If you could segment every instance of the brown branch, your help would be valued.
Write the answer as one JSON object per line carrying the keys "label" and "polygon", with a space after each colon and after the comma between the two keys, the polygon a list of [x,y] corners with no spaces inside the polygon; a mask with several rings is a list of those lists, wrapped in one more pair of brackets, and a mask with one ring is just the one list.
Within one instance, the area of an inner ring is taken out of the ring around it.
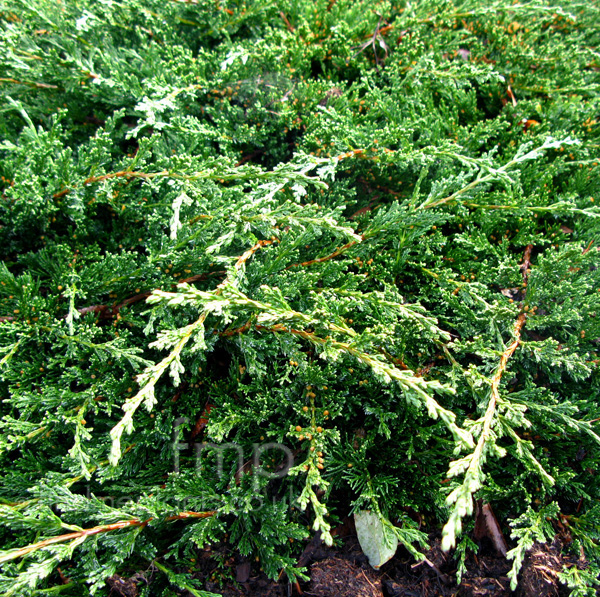
{"label": "brown branch", "polygon": [[[152,292],[145,292],[133,296],[123,301],[119,304],[111,308],[107,305],[99,306],[103,311],[105,319],[116,316],[122,308],[146,299]],[[180,279],[178,283],[171,286],[176,289],[177,284],[186,283],[190,284],[198,281],[205,280],[212,276],[220,275],[224,275],[226,271],[217,271],[213,272],[198,274],[186,278]],[[87,308],[77,309],[81,314]]]}
{"label": "brown branch", "polygon": [[56,199],[63,198],[61,197],[65,196],[70,193],[73,189],[69,188],[66,188],[61,191],[54,194],[53,193],[53,198]]}
{"label": "brown branch", "polygon": [[[136,303],[146,299],[151,295],[150,291],[134,295],[126,299],[117,305],[94,305],[77,309],[80,314],[84,315],[88,313],[93,313],[98,314],[100,319],[110,319],[116,317],[122,308]],[[256,251],[262,247],[273,243],[275,241],[269,240],[263,240],[258,242],[241,256],[240,256],[235,264],[236,270],[251,257]],[[180,279],[178,284],[185,283],[193,283],[197,281],[204,280],[212,276],[225,274],[225,271],[218,271],[194,275],[187,278]],[[12,316],[0,317],[0,322],[15,320]],[[173,288],[176,288],[177,284],[173,284]]]}
{"label": "brown branch", "polygon": [[259,149],[244,157],[234,165],[236,166],[234,167],[238,167],[242,165],[247,162],[252,160],[265,152],[265,150],[263,150]]}
{"label": "brown branch", "polygon": [[20,85],[23,85],[39,89],[59,89],[59,87],[55,85],[49,84],[32,82],[26,81],[22,81],[11,78],[0,78],[0,82],[8,83],[12,83]]}
{"label": "brown branch", "polygon": [[137,519],[133,519],[128,521],[122,521],[108,525],[103,525],[75,532],[57,536],[41,541],[22,548],[10,551],[0,558],[0,563],[2,563],[22,557],[30,553],[51,545],[89,536],[133,526],[146,526],[151,519],[144,521]]}
{"label": "brown branch", "polygon": [[105,305],[95,305],[76,309],[82,315],[89,313],[93,313],[98,314],[100,319],[111,319],[118,315],[121,308],[145,300],[152,292],[147,292],[138,294],[125,300],[121,303],[113,306]]}
{"label": "brown branch", "polygon": [[[521,333],[526,320],[527,315],[524,310],[519,315],[515,323],[514,330],[515,339],[512,343],[504,352],[501,357],[498,369],[492,379],[491,394],[490,403],[494,409],[496,402],[499,398],[498,388],[508,360],[512,355],[520,343],[521,339]],[[527,279],[529,271],[530,262],[533,245],[529,244],[524,251],[523,262],[520,267],[523,273],[524,280],[524,284],[527,284]],[[490,409],[490,405],[488,405],[488,412]]]}
{"label": "brown branch", "polygon": [[[505,371],[508,360],[514,353],[521,341],[521,335],[526,319],[526,312],[522,311],[515,322],[513,331],[514,335],[514,340],[504,351],[501,356],[499,364],[494,375],[491,380],[491,387],[490,396],[483,419],[483,423],[481,428],[481,432],[474,450],[470,457],[470,463],[465,474],[465,484],[467,478],[478,479],[480,474],[481,461],[484,456],[484,451],[487,444],[491,439],[492,429],[496,407],[500,399],[499,388],[502,377]],[[532,244],[526,248],[523,260],[524,264],[528,262],[531,255]],[[443,542],[447,539],[447,524],[443,533],[444,537]],[[462,518],[465,514],[458,514]],[[454,544],[454,537],[451,542]]]}
{"label": "brown branch", "polygon": [[252,247],[246,251],[243,255],[239,257],[234,267],[238,269],[256,252],[261,248],[268,245],[272,244],[275,240],[260,240]]}
{"label": "brown branch", "polygon": [[287,332],[304,338],[305,339],[318,343],[324,344],[326,340],[317,336],[310,332],[305,331],[287,327],[282,324],[276,324],[272,326],[268,326],[256,325],[255,327],[258,331],[279,332]]}
{"label": "brown branch", "polygon": [[167,522],[168,521],[180,520],[190,518],[208,518],[213,516],[217,513],[216,511],[198,512],[186,511],[166,518]]}
{"label": "brown branch", "polygon": [[[57,536],[34,543],[22,548],[11,550],[0,557],[0,563],[14,560],[23,557],[32,552],[56,544],[104,533],[129,527],[143,527],[156,518],[152,517],[143,521],[137,518],[125,521],[121,521],[111,524],[98,526],[87,529]],[[216,511],[200,512],[191,512],[187,511],[166,518],[165,521],[172,521],[190,518],[207,518],[216,514]]]}
{"label": "brown branch", "polygon": [[393,28],[393,25],[388,25],[380,29],[382,18],[381,16],[373,34],[363,36],[369,39],[360,46],[358,51],[354,54],[353,58],[362,52],[371,45],[375,59],[375,67],[378,72],[379,70],[380,59],[377,53],[377,46],[376,42],[379,42],[379,45],[383,50],[385,54],[385,58],[387,58],[389,49],[383,37],[382,32],[386,32]]}
{"label": "brown branch", "polygon": [[584,251],[583,249],[582,255],[588,252],[591,248],[594,242],[594,240],[591,240],[588,245],[586,249]]}
{"label": "brown branch", "polygon": [[244,325],[234,329],[226,330],[220,333],[220,337],[230,337],[241,334],[248,330],[252,327],[250,319]]}
{"label": "brown branch", "polygon": [[450,577],[442,572],[435,564],[425,557],[424,559],[411,566],[411,569],[415,569],[423,564],[427,564],[437,575],[439,579],[444,585],[448,585],[452,584]]}
{"label": "brown branch", "polygon": [[[470,462],[465,472],[465,476],[461,490],[467,491],[471,494],[481,487],[481,463],[485,456],[486,445],[492,440],[492,429],[496,407],[500,399],[499,386],[508,361],[520,343],[521,339],[521,332],[526,319],[526,313],[521,311],[514,326],[514,340],[509,347],[504,350],[497,369],[492,379],[490,397],[484,415],[480,434],[474,450],[469,457]],[[452,520],[456,516],[463,518],[467,513],[465,506],[461,502],[457,511],[456,501],[461,498],[454,497],[455,505],[450,520],[444,528],[443,533],[442,545],[455,546],[455,530],[452,525],[449,532],[448,528]],[[475,490],[470,487],[472,482],[476,484]],[[468,501],[471,503],[471,496]]]}
{"label": "brown branch", "polygon": [[[366,181],[363,177],[358,177],[356,180],[364,186],[368,193],[373,193],[373,188],[383,191],[392,195],[395,197],[399,197],[403,195],[403,193],[399,191],[395,191],[386,186]],[[378,196],[371,200],[371,202],[375,200]],[[388,150],[385,147],[384,150]]]}
{"label": "brown branch", "polygon": [[204,280],[210,277],[215,276],[221,276],[226,274],[226,271],[222,270],[212,272],[194,275],[190,277],[182,279],[179,283],[193,283],[197,281]]}
{"label": "brown branch", "polygon": [[404,370],[409,370],[409,368],[404,362],[401,358],[397,358],[392,356],[389,352],[382,348],[380,350],[386,357],[386,358],[401,369]]}
{"label": "brown branch", "polygon": [[531,264],[531,256],[533,245],[531,244],[526,247],[523,258],[523,262],[520,266],[522,273],[525,286],[527,284],[529,268]]}
{"label": "brown branch", "polygon": [[178,388],[171,400],[173,403],[177,402],[182,395],[189,389],[189,383],[185,380]]}
{"label": "brown branch", "polygon": [[114,178],[148,178],[150,179],[159,176],[163,176],[168,174],[168,170],[165,170],[153,173],[148,173],[133,171],[121,171],[107,174],[95,177],[95,175],[84,180],[83,184],[86,185]]}
{"label": "brown branch", "polygon": [[213,405],[209,403],[208,398],[205,402],[205,405],[198,418],[194,426],[191,431],[190,436],[190,442],[192,442],[201,434],[202,434],[208,423],[211,410],[213,409]]}
{"label": "brown branch", "polygon": [[501,379],[506,367],[508,360],[513,354],[520,343],[521,339],[521,332],[526,320],[526,312],[521,312],[518,317],[514,327],[515,340],[511,344],[502,354],[498,368],[492,380],[492,385],[491,387],[492,395],[488,409],[490,411],[490,405],[495,408],[495,404],[499,397],[499,392],[498,390]]}
{"label": "brown branch", "polygon": [[[140,178],[151,179],[160,176],[165,176],[170,173],[166,170],[152,173],[148,173],[124,170],[99,176],[93,176],[89,177],[83,181],[82,185],[88,185],[93,183],[116,178],[127,178],[125,179]],[[75,187],[70,188],[66,188],[54,194],[52,198],[56,199],[60,198],[70,193]]]}
{"label": "brown branch", "polygon": [[291,24],[282,10],[279,14],[282,19],[284,22],[289,32],[293,33],[295,32],[295,29]]}
{"label": "brown branch", "polygon": [[[341,247],[337,249],[331,254],[325,257],[319,258],[304,262],[289,265],[286,269],[290,269],[294,267],[305,266],[309,266],[318,263],[322,263],[332,259],[346,252],[350,248],[358,243],[360,241],[354,240]],[[361,238],[361,240],[364,240],[364,234]]]}
{"label": "brown branch", "polygon": [[[84,315],[90,313],[98,314],[99,319],[110,319],[116,317],[122,308],[136,303],[146,299],[152,292],[146,292],[135,295],[124,300],[120,303],[115,305],[93,305],[76,309],[79,314]],[[197,281],[204,280],[212,276],[223,275],[227,272],[221,270],[219,271],[199,274],[186,278],[182,279],[177,283],[193,283]],[[13,321],[16,319],[12,316],[0,316],[0,323],[7,321]],[[177,284],[173,284],[173,288],[176,288]]]}
{"label": "brown branch", "polygon": [[[171,173],[167,170],[149,173],[136,171],[123,170],[98,176],[91,176],[83,181],[82,185],[89,185],[94,183],[117,178],[134,179],[138,178],[147,179],[152,179],[157,177],[170,175],[174,178],[184,180],[195,180],[202,177],[202,174],[190,175]],[[75,189],[77,184],[72,187],[68,187],[53,194],[53,199],[58,199],[64,197]],[[337,157],[341,159],[354,156],[359,156],[364,153],[364,149],[357,149]],[[244,158],[235,166],[239,166],[259,153],[264,153],[262,149],[246,158]],[[224,182],[225,181],[215,174],[214,179]],[[198,88],[199,86],[194,85],[179,91],[187,89]]]}
{"label": "brown branch", "polygon": [[363,39],[370,39],[374,37],[374,36],[381,35],[385,34],[394,29],[394,25],[386,25],[386,26],[379,28],[378,26],[374,34],[368,34],[364,36],[363,35]]}

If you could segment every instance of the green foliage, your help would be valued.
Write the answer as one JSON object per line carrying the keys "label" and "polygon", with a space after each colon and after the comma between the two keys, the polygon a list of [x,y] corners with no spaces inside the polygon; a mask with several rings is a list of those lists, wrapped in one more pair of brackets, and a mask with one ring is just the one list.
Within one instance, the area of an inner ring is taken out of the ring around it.
{"label": "green foliage", "polygon": [[552,526],[549,521],[557,516],[559,509],[555,503],[551,503],[537,511],[535,511],[530,507],[519,517],[511,522],[512,531],[511,538],[517,540],[517,546],[507,553],[507,559],[514,560],[512,568],[508,575],[511,581],[511,589],[516,590],[518,578],[518,573],[522,565],[525,554],[532,547],[535,542],[544,543],[554,535],[554,531]]}
{"label": "green foliage", "polygon": [[304,578],[296,563],[304,539],[316,531],[330,544],[332,526],[355,510],[374,510],[416,559],[428,543],[420,522],[443,529],[443,548],[456,549],[460,576],[473,541],[463,532],[476,497],[491,502],[500,522],[512,528],[513,587],[527,549],[565,524],[590,563],[590,569],[569,568],[561,578],[577,594],[589,594],[598,572],[599,359],[600,325],[600,160],[598,31],[596,7],[573,0],[513,2],[294,1],[118,0],[67,2],[4,0],[0,4],[0,531],[0,589],[4,595],[109,594],[108,577],[137,577],[150,593],[208,595],[190,563],[200,550],[217,544],[258,562],[270,577]]}

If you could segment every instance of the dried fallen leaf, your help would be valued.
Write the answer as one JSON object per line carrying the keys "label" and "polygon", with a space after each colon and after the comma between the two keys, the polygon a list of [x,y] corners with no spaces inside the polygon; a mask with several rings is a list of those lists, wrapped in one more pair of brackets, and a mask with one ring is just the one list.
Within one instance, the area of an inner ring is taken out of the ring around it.
{"label": "dried fallen leaf", "polygon": [[476,514],[474,536],[479,540],[485,537],[489,538],[498,553],[505,557],[507,553],[507,545],[500,527],[491,507],[488,503],[483,504],[481,499],[476,502]]}

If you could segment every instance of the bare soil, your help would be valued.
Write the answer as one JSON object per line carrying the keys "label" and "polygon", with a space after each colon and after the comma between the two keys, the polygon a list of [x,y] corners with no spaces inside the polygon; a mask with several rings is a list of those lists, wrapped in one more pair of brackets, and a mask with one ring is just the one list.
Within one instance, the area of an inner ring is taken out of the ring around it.
{"label": "bare soil", "polygon": [[[270,580],[258,569],[256,564],[233,553],[232,546],[219,545],[199,553],[196,578],[203,581],[205,590],[227,597],[289,597],[300,595],[311,597],[474,597],[497,597],[512,595],[516,597],[554,597],[569,595],[568,589],[559,582],[558,575],[565,567],[576,566],[581,569],[587,565],[585,561],[570,554],[559,535],[552,543],[535,544],[527,555],[520,573],[518,589],[512,593],[507,575],[512,563],[496,552],[491,543],[485,540],[480,544],[479,553],[468,555],[466,571],[459,586],[456,581],[457,564],[452,555],[440,551],[440,536],[430,535],[431,548],[426,554],[426,560],[418,563],[403,549],[379,570],[374,570],[369,564],[360,547],[351,522],[347,521],[337,532],[339,539],[337,547],[326,547],[317,536],[308,542],[298,564],[307,568],[310,581],[291,584],[284,577],[279,581]],[[137,597],[136,582],[132,579],[109,578],[112,597]],[[181,592],[182,597],[189,597],[189,593]]]}
{"label": "bare soil", "polygon": [[[512,563],[483,547],[479,557],[471,555],[467,563],[468,570],[464,575],[460,586],[456,582],[456,563],[451,556],[440,551],[440,538],[434,538],[432,548],[426,553],[427,559],[418,564],[407,553],[397,555],[378,571],[372,569],[361,551],[356,538],[350,536],[344,543],[343,549],[327,555],[325,559],[313,562],[310,568],[311,581],[303,588],[304,594],[322,597],[350,597],[354,595],[369,597],[397,597],[474,596],[498,597],[508,595],[545,597],[568,595],[569,591],[558,582],[558,573],[563,570],[563,565],[577,565],[572,558],[562,552],[562,546],[558,540],[551,544],[536,544],[527,556],[521,572],[519,586],[516,592],[511,592],[508,575]],[[279,595],[289,594],[282,590]]]}

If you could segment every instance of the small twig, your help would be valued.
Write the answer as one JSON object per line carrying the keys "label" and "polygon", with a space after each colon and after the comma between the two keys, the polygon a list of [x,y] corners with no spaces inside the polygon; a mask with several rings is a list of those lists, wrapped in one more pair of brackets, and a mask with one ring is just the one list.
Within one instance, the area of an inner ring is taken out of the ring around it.
{"label": "small twig", "polygon": [[291,24],[282,10],[279,14],[280,16],[284,22],[287,28],[291,33],[295,33],[295,29]]}
{"label": "small twig", "polygon": [[365,573],[364,570],[361,569],[361,571],[364,577],[367,581],[370,586],[376,591],[377,591],[377,587],[371,582]]}
{"label": "small twig", "polygon": [[[513,354],[520,343],[521,339],[521,332],[526,320],[526,312],[521,312],[514,326],[514,331],[515,339],[511,345],[502,354],[498,368],[492,380],[492,397],[488,406],[488,412],[495,410],[496,403],[499,399],[499,387],[502,376],[505,370],[508,360]],[[487,440],[491,426],[491,416],[489,421],[485,421],[481,437],[485,437]]]}
{"label": "small twig", "polygon": [[[379,35],[381,35],[385,34],[394,29],[394,25],[387,25],[383,27],[376,30]],[[367,38],[371,38],[373,34],[369,34],[363,37],[366,39]]]}
{"label": "small twig", "polygon": [[448,585],[452,584],[451,579],[445,574],[441,572],[437,566],[428,559],[424,557],[424,559],[411,566],[411,569],[414,569],[424,563],[428,565],[437,575],[438,577],[444,585]]}
{"label": "small twig", "polygon": [[515,108],[517,105],[517,101],[515,96],[512,90],[510,84],[507,89],[507,94],[510,98],[512,102],[512,104]]}
{"label": "small twig", "polygon": [[385,349],[381,348],[381,351],[386,357],[389,360],[401,369],[404,370],[409,370],[409,368],[404,362],[401,358],[398,358],[394,357],[388,352]]}
{"label": "small twig", "polygon": [[389,49],[381,33],[388,31],[394,27],[390,25],[382,28],[380,26],[383,19],[381,16],[373,34],[369,35],[367,41],[360,45],[358,51],[352,56],[354,57],[370,46],[372,47],[375,59],[375,67],[378,73],[379,71],[379,66],[381,62],[377,52],[376,42],[378,41],[387,58]]}
{"label": "small twig", "polygon": [[528,271],[531,264],[531,256],[533,245],[531,244],[526,247],[523,258],[523,263],[518,267],[522,270],[523,280],[525,285],[527,284],[528,276]]}
{"label": "small twig", "polygon": [[[218,511],[197,512],[191,511],[185,511],[175,515],[170,516],[165,519],[167,521],[173,521],[186,519],[191,518],[208,518],[214,516]],[[148,522],[155,519],[150,518]]]}
{"label": "small twig", "polygon": [[[148,173],[124,170],[122,171],[114,172],[99,176],[93,176],[89,177],[83,181],[83,185],[88,185],[93,183],[116,178],[127,178],[125,179],[139,178],[152,179],[161,176],[168,176],[169,172],[166,170],[152,173]],[[66,188],[54,194],[52,198],[57,199],[63,197],[70,193],[75,188]]]}
{"label": "small twig", "polygon": [[264,153],[265,150],[263,150],[259,149],[244,157],[239,161],[235,164],[235,167],[238,167],[249,161],[253,160],[256,157]]}
{"label": "small twig", "polygon": [[220,337],[230,337],[241,334],[250,329],[252,326],[251,320],[248,320],[245,324],[237,328],[226,330],[220,333]]}
{"label": "small twig", "polygon": [[239,269],[250,257],[260,249],[273,243],[273,240],[259,240],[255,245],[246,251],[243,255],[238,258],[235,265],[235,269]]}
{"label": "small twig", "polygon": [[[124,307],[131,305],[146,299],[152,292],[145,292],[133,296],[126,299],[120,303],[112,306],[108,305],[93,305],[76,309],[82,315],[93,313],[98,315],[100,319],[110,319],[119,315],[119,311]],[[212,276],[225,275],[226,271],[217,271],[207,273],[199,274],[179,280],[179,283],[193,283],[197,281],[204,280]],[[0,322],[11,321],[16,319],[12,316],[0,316]],[[173,284],[173,287],[176,288],[177,284]]]}
{"label": "small twig", "polygon": [[204,407],[190,434],[190,441],[194,441],[204,430],[209,421],[209,415],[214,405],[210,404],[208,398],[205,401]]}
{"label": "small twig", "polygon": [[[354,240],[341,247],[337,249],[331,254],[325,257],[319,258],[304,262],[290,265],[285,269],[290,269],[294,267],[302,266],[303,267],[312,265],[318,263],[322,263],[332,259],[346,252],[350,248],[358,243],[360,241]],[[365,239],[361,236],[361,240]]]}
{"label": "small twig", "polygon": [[0,82],[6,83],[10,83],[32,87],[38,89],[59,89],[59,87],[55,85],[49,84],[17,80],[12,78],[0,78]]}

